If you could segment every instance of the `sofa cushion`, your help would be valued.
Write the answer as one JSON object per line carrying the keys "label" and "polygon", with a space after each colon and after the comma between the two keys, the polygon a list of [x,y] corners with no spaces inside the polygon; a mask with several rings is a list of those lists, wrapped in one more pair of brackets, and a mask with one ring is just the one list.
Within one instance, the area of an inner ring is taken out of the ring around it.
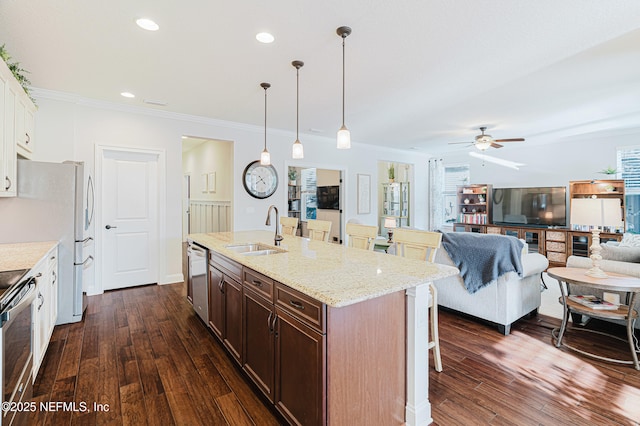
{"label": "sofa cushion", "polygon": [[640,247],[614,246],[605,244],[601,245],[602,249],[601,254],[603,260],[610,260],[615,261],[636,263],[640,263]]}
{"label": "sofa cushion", "polygon": [[619,247],[640,247],[640,234],[638,234],[624,233],[623,236],[622,240],[619,245]]}

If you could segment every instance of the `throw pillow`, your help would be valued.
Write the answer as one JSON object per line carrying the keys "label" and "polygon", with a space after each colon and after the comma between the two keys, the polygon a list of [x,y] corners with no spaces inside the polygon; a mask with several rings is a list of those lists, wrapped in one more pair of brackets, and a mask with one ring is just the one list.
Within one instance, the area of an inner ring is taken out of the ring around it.
{"label": "throw pillow", "polygon": [[624,233],[623,236],[622,240],[620,243],[619,247],[640,247],[640,234],[636,234]]}
{"label": "throw pillow", "polygon": [[621,247],[611,246],[605,244],[601,245],[602,249],[601,254],[603,260],[608,260],[632,263],[640,263],[640,247]]}

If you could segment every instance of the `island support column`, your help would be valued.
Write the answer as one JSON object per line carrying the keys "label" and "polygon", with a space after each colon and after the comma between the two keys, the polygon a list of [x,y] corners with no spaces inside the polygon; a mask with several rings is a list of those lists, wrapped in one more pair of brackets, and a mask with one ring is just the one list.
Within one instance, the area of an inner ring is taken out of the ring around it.
{"label": "island support column", "polygon": [[429,359],[428,347],[429,335],[429,323],[428,306],[430,298],[429,284],[425,283],[413,288],[406,290],[407,314],[406,330],[407,342],[407,397],[405,409],[405,424],[413,426],[424,426],[432,423],[431,412],[431,407],[428,397]]}

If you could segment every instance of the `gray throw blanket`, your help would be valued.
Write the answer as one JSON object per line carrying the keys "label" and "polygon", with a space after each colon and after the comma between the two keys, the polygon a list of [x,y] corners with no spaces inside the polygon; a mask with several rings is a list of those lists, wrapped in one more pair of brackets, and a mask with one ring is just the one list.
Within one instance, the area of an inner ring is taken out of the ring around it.
{"label": "gray throw blanket", "polygon": [[459,270],[468,292],[472,294],[507,272],[516,272],[521,278],[523,273],[521,258],[523,243],[515,237],[500,235],[449,232],[451,233],[443,233],[442,245],[455,265]]}

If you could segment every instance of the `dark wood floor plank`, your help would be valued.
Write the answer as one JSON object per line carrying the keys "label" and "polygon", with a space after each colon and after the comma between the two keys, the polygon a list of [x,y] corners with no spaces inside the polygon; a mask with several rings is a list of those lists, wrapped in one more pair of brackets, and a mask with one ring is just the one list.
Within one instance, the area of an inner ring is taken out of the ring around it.
{"label": "dark wood floor plank", "polygon": [[123,425],[139,426],[148,425],[149,413],[148,413],[144,402],[144,398],[141,384],[137,382],[135,383],[131,383],[120,387],[120,394],[122,417]]}
{"label": "dark wood floor plank", "polygon": [[224,417],[229,425],[246,426],[254,426],[254,424],[247,415],[233,393],[230,393],[216,398],[216,402],[224,416]]}

